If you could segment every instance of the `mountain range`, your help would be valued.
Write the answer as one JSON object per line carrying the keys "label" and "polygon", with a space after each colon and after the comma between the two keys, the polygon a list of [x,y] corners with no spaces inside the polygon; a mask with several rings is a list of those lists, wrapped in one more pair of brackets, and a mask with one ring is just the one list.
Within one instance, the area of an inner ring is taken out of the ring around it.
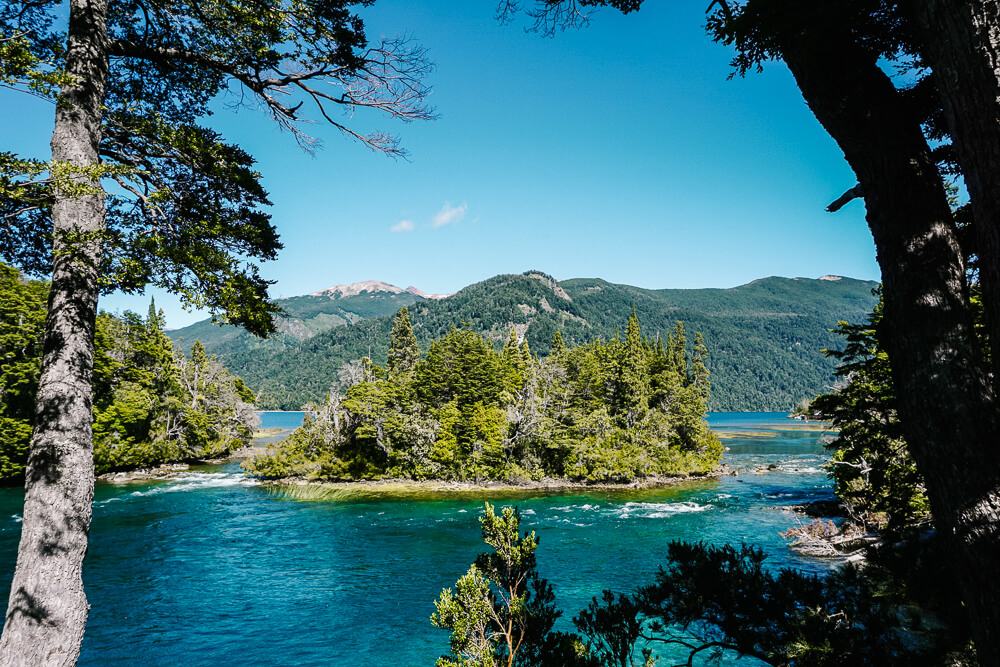
{"label": "mountain range", "polygon": [[842,347],[844,341],[829,331],[840,321],[859,321],[875,307],[874,282],[828,275],[818,279],[769,277],[729,289],[646,289],[594,279],[557,280],[538,271],[518,275],[501,275],[465,288],[453,295],[427,295],[415,288],[404,289],[376,281],[337,286],[306,295],[277,301],[287,314],[280,320],[278,333],[264,341],[233,327],[212,325],[208,320],[167,333],[187,349],[197,338],[231,370],[259,392],[265,409],[297,409],[309,401],[322,401],[344,363],[367,355],[380,365],[386,358],[393,314],[406,305],[421,349],[454,326],[468,326],[502,345],[514,326],[535,354],[546,355],[557,330],[568,345],[581,344],[598,338],[611,339],[625,324],[634,307],[645,335],[664,338],[678,320],[684,323],[690,345],[695,332],[702,332],[709,350],[713,410],[789,410],[802,398],[811,398],[831,386],[834,363],[821,350]]}

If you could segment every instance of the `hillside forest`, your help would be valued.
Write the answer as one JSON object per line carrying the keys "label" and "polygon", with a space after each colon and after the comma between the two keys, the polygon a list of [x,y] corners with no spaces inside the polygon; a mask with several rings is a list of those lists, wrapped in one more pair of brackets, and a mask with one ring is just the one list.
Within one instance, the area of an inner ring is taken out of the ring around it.
{"label": "hillside forest", "polygon": [[331,383],[328,397],[290,438],[243,463],[249,474],[266,478],[298,477],[334,480],[383,478],[526,481],[549,477],[614,482],[707,472],[715,468],[723,450],[704,419],[710,390],[706,347],[699,333],[690,352],[683,324],[677,323],[664,339],[643,336],[635,311],[628,320],[624,335],[576,346],[566,345],[559,331],[554,333],[549,356],[539,360],[513,328],[499,352],[485,337],[467,327],[452,327],[445,335],[431,342],[423,359],[405,306],[395,315],[385,369],[366,359],[344,365]]}
{"label": "hillside forest", "polygon": [[[536,270],[519,275],[500,275],[468,287],[443,300],[420,299],[412,294],[372,291],[345,299],[314,295],[280,301],[287,313],[276,335],[261,343],[231,326],[210,326],[208,321],[169,333],[176,343],[188,350],[195,339],[257,392],[263,409],[298,410],[308,402],[321,403],[342,365],[368,355],[379,366],[386,363],[392,328],[392,315],[403,305],[408,306],[414,334],[423,349],[448,333],[452,325],[460,322],[502,346],[513,326],[535,354],[547,357],[557,330],[569,346],[611,339],[633,307],[649,336],[664,337],[679,320],[712,342],[712,355],[705,361],[714,379],[708,409],[725,411],[790,410],[800,401],[826,391],[833,382],[834,362],[821,352],[839,344],[832,331],[840,320],[858,320],[870,312],[876,301],[872,294],[875,283],[831,276],[820,279],[767,278],[732,289],[650,290],[593,279],[556,280]],[[352,323],[323,330],[322,323],[349,317]],[[410,305],[400,299],[415,299]]]}
{"label": "hillside forest", "polygon": [[[94,461],[97,473],[146,467],[164,463],[218,457],[249,443],[257,420],[253,394],[239,378],[233,376],[196,341],[188,355],[175,348],[163,330],[163,316],[152,303],[146,318],[128,311],[117,317],[103,312],[98,315],[95,339],[94,386]],[[42,357],[42,329],[45,321],[48,282],[25,280],[17,270],[0,263],[0,346],[5,354],[0,366],[0,484],[22,484],[35,412],[34,406]]]}

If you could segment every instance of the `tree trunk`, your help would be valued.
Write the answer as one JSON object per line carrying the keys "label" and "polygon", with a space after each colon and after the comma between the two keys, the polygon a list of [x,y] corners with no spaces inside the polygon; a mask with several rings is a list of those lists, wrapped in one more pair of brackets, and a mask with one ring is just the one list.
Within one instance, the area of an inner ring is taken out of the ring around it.
{"label": "tree trunk", "polygon": [[981,666],[1000,664],[1000,580],[994,571],[1000,560],[1000,457],[997,407],[973,331],[964,267],[943,185],[916,117],[907,109],[888,77],[879,69],[874,56],[861,48],[846,27],[839,27],[832,10],[828,21],[813,21],[783,34],[782,54],[812,111],[844,152],[865,193],[867,219],[875,241],[884,284],[885,315],[880,335],[889,355],[900,415],[909,447],[925,480],[936,523],[949,541],[954,558],[954,571],[968,611]]}
{"label": "tree trunk", "polygon": [[996,0],[924,0],[916,3],[918,20],[923,29],[924,56],[934,72],[935,82],[940,92],[948,125],[971,199],[982,289],[992,354],[994,393],[1000,393],[1000,3]]}
{"label": "tree trunk", "polygon": [[74,665],[78,658],[88,611],[82,580],[82,565],[87,549],[94,485],[92,446],[92,373],[101,237],[104,228],[105,198],[95,174],[101,131],[101,119],[107,74],[106,37],[107,0],[71,0],[66,67],[75,82],[65,87],[56,109],[55,127],[51,143],[54,175],[67,168],[67,180],[57,187],[54,208],[54,261],[44,341],[42,369],[36,401],[35,425],[26,473],[25,498],[20,545],[3,634],[0,638],[0,665]]}

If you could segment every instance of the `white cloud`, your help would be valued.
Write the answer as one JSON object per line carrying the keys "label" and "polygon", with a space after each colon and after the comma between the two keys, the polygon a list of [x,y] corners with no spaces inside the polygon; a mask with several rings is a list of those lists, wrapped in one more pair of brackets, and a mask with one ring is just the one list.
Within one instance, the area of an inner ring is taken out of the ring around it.
{"label": "white cloud", "polygon": [[402,232],[408,232],[413,231],[415,227],[414,223],[410,220],[405,219],[400,221],[391,227],[390,231],[395,233]]}
{"label": "white cloud", "polygon": [[432,226],[436,228],[451,224],[457,223],[465,218],[468,208],[466,203],[456,207],[452,207],[450,202],[443,205],[442,209],[432,218]]}

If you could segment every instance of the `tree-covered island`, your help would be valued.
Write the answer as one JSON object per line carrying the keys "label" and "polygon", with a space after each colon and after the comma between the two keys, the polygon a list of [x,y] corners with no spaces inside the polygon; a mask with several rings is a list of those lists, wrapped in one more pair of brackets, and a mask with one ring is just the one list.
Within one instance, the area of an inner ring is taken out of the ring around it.
{"label": "tree-covered island", "polygon": [[501,350],[474,331],[458,327],[431,343],[422,359],[405,306],[395,317],[386,369],[379,368],[366,358],[342,367],[325,402],[307,415],[305,423],[286,440],[243,463],[249,474],[268,479],[296,477],[321,480],[353,480],[390,478],[520,482],[550,477],[596,482],[622,482],[706,473],[716,468],[723,449],[704,421],[710,381],[704,361],[708,350],[699,334],[689,354],[683,323],[678,323],[666,340],[643,337],[634,311],[623,336],[569,348],[556,333],[550,357],[538,360],[514,328]]}

